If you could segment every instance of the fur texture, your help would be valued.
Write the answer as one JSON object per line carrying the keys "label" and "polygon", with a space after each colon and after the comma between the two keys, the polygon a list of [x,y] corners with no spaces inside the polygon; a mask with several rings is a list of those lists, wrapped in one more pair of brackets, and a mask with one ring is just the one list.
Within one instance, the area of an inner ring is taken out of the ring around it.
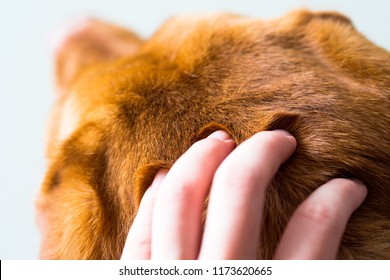
{"label": "fur texture", "polygon": [[297,138],[298,147],[291,159],[281,167],[267,192],[263,228],[257,257],[270,259],[288,220],[295,208],[317,187],[335,177],[356,177],[368,186],[368,196],[364,203],[353,215],[346,229],[338,254],[341,259],[390,259],[390,54],[370,42],[355,30],[349,19],[337,13],[298,11],[279,19],[268,21],[226,14],[201,17],[180,17],[169,20],[147,42],[128,31],[96,20],[85,21],[83,27],[69,34],[56,52],[56,70],[59,95],[50,121],[48,143],[48,169],[37,204],[43,237],[41,257],[47,259],[118,259],[142,196],[160,167],[169,167],[196,141],[221,128],[229,132],[238,145],[259,130],[286,129]]}

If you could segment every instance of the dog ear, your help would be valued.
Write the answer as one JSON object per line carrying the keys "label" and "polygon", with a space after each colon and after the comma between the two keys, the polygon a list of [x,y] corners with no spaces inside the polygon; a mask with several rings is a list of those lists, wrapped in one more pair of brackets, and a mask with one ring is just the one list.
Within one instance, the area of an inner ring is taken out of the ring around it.
{"label": "dog ear", "polygon": [[56,85],[58,90],[61,94],[67,91],[79,72],[85,67],[93,64],[106,62],[114,60],[124,56],[134,55],[143,42],[137,35],[123,28],[92,18],[83,18],[73,21],[58,30],[53,39],[53,48],[55,59]]}
{"label": "dog ear", "polygon": [[312,44],[322,47],[317,49],[317,56],[330,66],[346,73],[356,81],[360,82],[364,87],[372,85],[375,86],[390,87],[389,73],[390,69],[389,55],[388,51],[376,45],[366,38],[356,29],[351,21],[345,16],[335,12],[316,12],[300,11],[293,15],[300,20],[298,20],[306,37]]}

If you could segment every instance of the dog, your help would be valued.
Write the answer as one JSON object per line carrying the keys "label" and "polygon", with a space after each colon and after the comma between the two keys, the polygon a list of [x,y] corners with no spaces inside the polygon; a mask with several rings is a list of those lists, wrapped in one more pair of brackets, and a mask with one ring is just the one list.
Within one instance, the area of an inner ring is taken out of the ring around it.
{"label": "dog", "polygon": [[318,187],[334,177],[359,178],[368,187],[368,195],[364,203],[352,216],[347,226],[337,254],[338,259],[390,259],[390,54],[368,40],[354,28],[353,23],[344,15],[334,12],[315,12],[299,10],[277,19],[267,21],[231,14],[174,17],[166,22],[148,41],[123,28],[94,19],[77,20],[57,44],[55,51],[55,70],[58,95],[48,124],[47,151],[48,169],[37,202],[38,222],[42,232],[41,259],[120,259],[127,235],[143,195],[159,169],[168,168],[195,142],[220,129],[230,133],[238,145],[258,131],[281,129],[289,131],[297,140],[297,151],[280,169],[267,190],[262,231],[259,240],[258,258],[271,259],[288,220],[299,204]]}

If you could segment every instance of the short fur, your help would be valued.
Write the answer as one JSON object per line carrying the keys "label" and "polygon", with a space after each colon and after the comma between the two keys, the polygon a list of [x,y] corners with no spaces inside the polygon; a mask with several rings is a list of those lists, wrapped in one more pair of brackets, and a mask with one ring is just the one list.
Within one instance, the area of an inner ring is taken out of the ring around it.
{"label": "short fur", "polygon": [[57,85],[60,93],[50,121],[48,147],[48,171],[38,200],[39,220],[43,235],[41,257],[47,259],[118,259],[142,197],[160,167],[169,167],[196,141],[219,129],[227,130],[238,144],[260,130],[286,129],[297,138],[298,146],[292,158],[282,166],[267,191],[263,227],[259,241],[258,258],[270,259],[289,218],[298,205],[320,185],[335,177],[353,177],[362,180],[368,186],[368,195],[363,205],[354,213],[347,226],[338,254],[340,259],[390,259],[390,57],[388,52],[373,44],[357,32],[348,18],[333,12],[296,11],[280,19],[268,21],[228,14],[194,17],[180,17],[169,20],[149,40],[143,41],[129,31],[95,20],[86,21],[83,27],[68,36],[56,52]]}

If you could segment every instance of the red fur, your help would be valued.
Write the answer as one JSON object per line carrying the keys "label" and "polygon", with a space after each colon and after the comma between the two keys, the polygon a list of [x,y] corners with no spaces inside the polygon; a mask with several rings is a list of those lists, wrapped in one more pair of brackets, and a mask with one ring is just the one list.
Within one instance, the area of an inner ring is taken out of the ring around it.
{"label": "red fur", "polygon": [[168,167],[196,141],[221,128],[227,130],[238,144],[260,130],[286,129],[297,138],[298,148],[290,160],[282,166],[267,192],[263,227],[258,257],[271,258],[286,223],[294,209],[317,187],[335,177],[356,177],[368,186],[368,198],[350,219],[338,253],[338,259],[390,259],[390,57],[388,52],[374,45],[355,30],[349,19],[337,13],[298,11],[276,20],[266,21],[233,15],[216,15],[207,17],[175,18],[167,22],[148,40],[144,42],[128,31],[91,19],[84,27],[69,35],[56,54],[57,83],[60,92],[49,128],[48,154],[49,166],[38,204],[43,236],[41,257],[52,259],[119,259],[128,232],[143,194],[159,168]]}

